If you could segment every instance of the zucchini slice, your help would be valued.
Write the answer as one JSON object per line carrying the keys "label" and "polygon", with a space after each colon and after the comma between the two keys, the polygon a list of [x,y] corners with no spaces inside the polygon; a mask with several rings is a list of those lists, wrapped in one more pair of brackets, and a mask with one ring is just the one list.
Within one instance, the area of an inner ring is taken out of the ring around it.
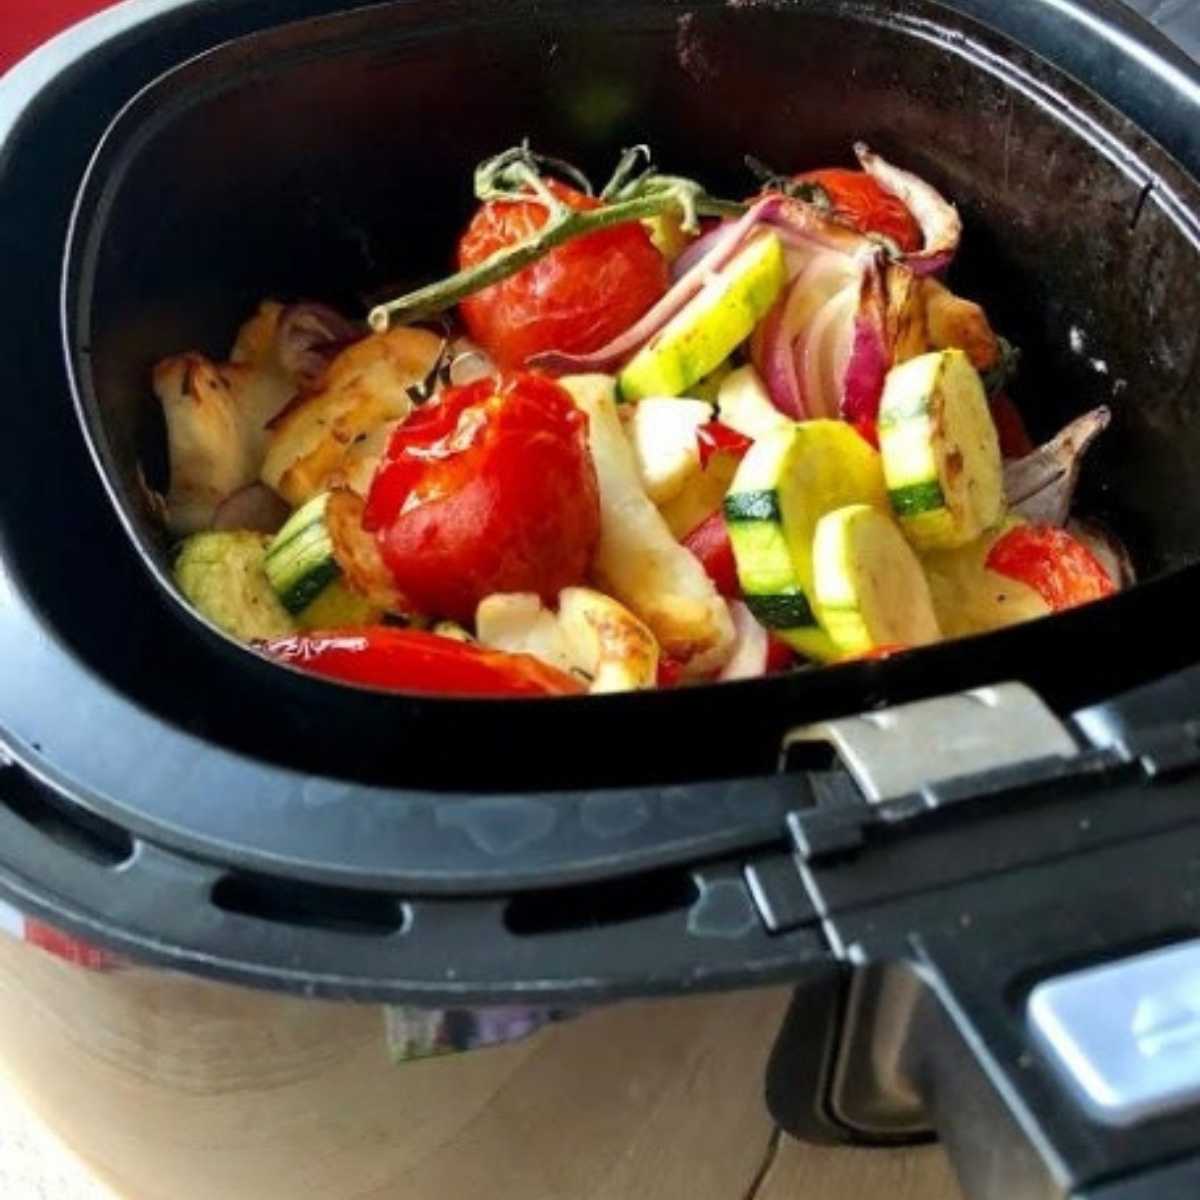
{"label": "zucchini slice", "polygon": [[832,639],[845,654],[861,654],[881,646],[923,646],[941,639],[928,583],[919,561],[893,520],[872,507],[861,504],[847,506],[824,515],[817,524],[813,545],[814,591],[820,621]]}
{"label": "zucchini slice", "polygon": [[806,656],[823,662],[841,658],[842,651],[820,624],[813,605],[813,539],[818,521],[827,513],[851,504],[866,504],[884,513],[888,505],[879,456],[850,425],[834,420],[813,420],[781,428],[758,439],[744,457],[723,506],[746,604],[757,619]]}
{"label": "zucchini slice", "polygon": [[263,563],[266,576],[284,608],[296,618],[302,629],[333,628],[371,623],[379,617],[381,611],[342,580],[343,571],[335,552],[334,542],[326,519],[331,493],[321,493],[306,503],[291,516],[268,547]]}
{"label": "zucchini slice", "polygon": [[769,232],[750,241],[632,358],[618,377],[618,390],[623,400],[636,400],[651,396],[680,396],[719,366],[734,348],[746,339],[779,295],[785,283],[787,272],[781,243],[776,235]]}
{"label": "zucchini slice", "polygon": [[946,350],[920,356],[893,369],[888,375],[881,402],[878,432],[889,498],[907,537],[920,549],[950,549],[967,544],[1000,522],[1005,511],[1001,454],[982,381],[961,350]]}
{"label": "zucchini slice", "polygon": [[285,608],[294,615],[303,612],[332,583],[341,576],[341,569],[334,554],[332,541],[324,518],[330,493],[321,493],[305,503],[289,518],[268,548],[264,565],[267,576]]}
{"label": "zucchini slice", "polygon": [[209,531],[193,534],[183,542],[174,564],[173,575],[176,583],[187,600],[218,627],[240,640],[249,641],[290,635],[298,630],[294,619],[280,602],[263,570],[264,555],[270,540],[269,535],[246,531]]}

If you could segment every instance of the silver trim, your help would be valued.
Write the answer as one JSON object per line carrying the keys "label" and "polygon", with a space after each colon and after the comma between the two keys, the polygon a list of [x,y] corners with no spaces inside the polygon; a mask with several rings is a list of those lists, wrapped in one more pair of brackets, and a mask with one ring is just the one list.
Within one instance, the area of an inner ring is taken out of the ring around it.
{"label": "silver trim", "polygon": [[1075,757],[1080,749],[1064,725],[1032,690],[1015,681],[793,729],[783,738],[782,757],[797,743],[823,742],[832,745],[870,803],[879,803],[918,791],[929,784],[1040,759]]}

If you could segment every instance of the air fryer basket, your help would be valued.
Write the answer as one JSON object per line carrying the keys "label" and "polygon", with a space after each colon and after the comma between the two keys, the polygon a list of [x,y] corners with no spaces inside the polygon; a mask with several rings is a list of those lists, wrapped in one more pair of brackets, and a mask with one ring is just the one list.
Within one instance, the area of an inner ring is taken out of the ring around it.
{"label": "air fryer basket", "polygon": [[[140,0],[117,10],[0,85],[0,245],[13,294],[11,354],[0,359],[10,401],[0,469],[0,893],[86,937],[194,971],[328,996],[475,1004],[528,996],[583,1005],[625,995],[792,980],[802,984],[771,1073],[770,1101],[781,1123],[797,1134],[879,1141],[918,1137],[936,1118],[979,1196],[1124,1195],[1125,1179],[1165,1162],[1177,1180],[1192,1170],[1194,1111],[1179,1108],[1128,1135],[1100,1129],[1030,1046],[1022,1008],[1031,985],[1068,968],[1193,937],[1197,678],[1166,673],[1200,659],[1195,614],[1200,498],[1190,467],[1198,433],[1200,95],[1183,59],[1110,1],[703,3],[543,3]],[[742,153],[783,164],[841,160],[857,136],[930,177],[961,205],[968,235],[954,278],[1027,353],[1017,400],[1041,435],[1098,401],[1112,404],[1117,421],[1088,467],[1084,503],[1128,538],[1146,582],[1114,600],[1033,625],[884,662],[674,694],[512,704],[369,696],[266,665],[193,619],[163,583],[164,543],[141,506],[135,465],[153,458],[157,427],[146,372],[157,356],[193,346],[220,355],[239,320],[262,295],[317,297],[357,309],[364,293],[437,270],[470,204],[463,184],[474,161],[524,135],[602,175],[621,143],[650,140],[662,161],[736,191]],[[889,758],[924,749],[920,786],[870,797],[878,763],[847,770],[842,716],[948,694],[875,724],[904,732]],[[144,86],[107,132],[76,204],[62,291],[66,354],[103,487],[72,414],[44,245],[62,243],[75,184],[108,119]],[[906,1036],[902,1055],[883,1061],[877,1035],[892,1028]],[[799,744],[779,771],[780,745],[799,726],[819,741]],[[955,780],[943,777],[972,740],[985,746]]]}

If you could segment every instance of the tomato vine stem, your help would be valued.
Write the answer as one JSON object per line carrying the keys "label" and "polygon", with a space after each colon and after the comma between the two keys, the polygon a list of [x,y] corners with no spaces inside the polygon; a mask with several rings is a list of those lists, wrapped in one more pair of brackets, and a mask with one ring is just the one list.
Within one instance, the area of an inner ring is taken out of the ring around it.
{"label": "tomato vine stem", "polygon": [[[686,232],[697,233],[699,216],[730,217],[743,213],[746,206],[712,197],[697,183],[686,178],[659,174],[650,166],[648,148],[639,146],[625,152],[611,182],[601,194],[609,202],[595,209],[577,211],[564,204],[543,182],[542,171],[548,167],[568,176],[574,184],[587,178],[569,165],[535,154],[524,144],[486,161],[475,172],[475,195],[481,202],[500,201],[542,204],[548,216],[541,228],[527,239],[497,252],[481,263],[374,307],[367,318],[373,331],[384,332],[393,325],[423,321],[440,314],[472,294],[512,276],[566,242],[622,223],[675,213]],[[643,156],[647,167],[641,174],[634,174]]]}

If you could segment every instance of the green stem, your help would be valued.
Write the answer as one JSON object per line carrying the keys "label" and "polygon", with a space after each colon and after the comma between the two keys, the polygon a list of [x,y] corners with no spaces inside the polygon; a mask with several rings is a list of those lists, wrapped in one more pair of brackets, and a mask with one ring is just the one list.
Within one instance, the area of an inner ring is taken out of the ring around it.
{"label": "green stem", "polygon": [[[394,324],[406,324],[426,320],[452,307],[470,295],[512,276],[563,243],[614,225],[676,211],[686,218],[687,214],[677,192],[668,190],[585,211],[577,211],[563,207],[557,213],[552,211],[543,227],[528,240],[499,251],[481,263],[372,309],[367,320],[374,332],[385,332]],[[741,215],[746,206],[701,195],[694,200],[694,211],[700,215],[725,217]]]}

